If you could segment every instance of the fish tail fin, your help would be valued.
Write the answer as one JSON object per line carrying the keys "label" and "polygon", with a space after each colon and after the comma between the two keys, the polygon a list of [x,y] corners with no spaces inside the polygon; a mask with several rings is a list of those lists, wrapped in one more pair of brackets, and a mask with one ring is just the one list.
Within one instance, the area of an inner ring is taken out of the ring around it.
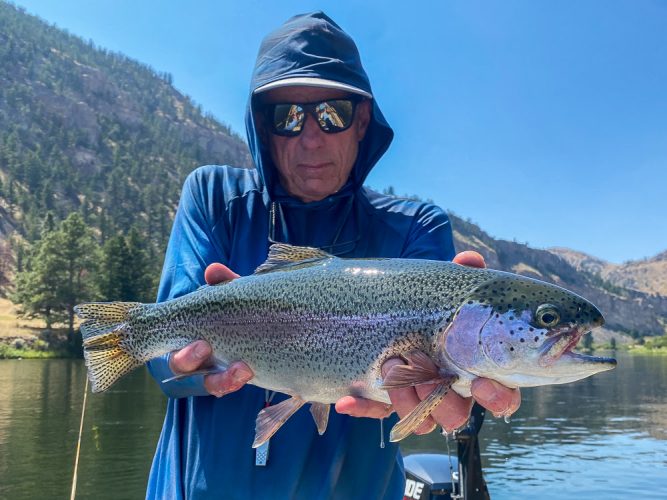
{"label": "fish tail fin", "polygon": [[113,302],[103,303],[99,302],[78,305],[73,309],[80,318],[85,320],[80,327],[83,339],[84,356],[93,392],[101,392],[107,389],[124,375],[143,364],[130,353],[122,341],[127,337],[129,312],[143,304],[135,302]]}

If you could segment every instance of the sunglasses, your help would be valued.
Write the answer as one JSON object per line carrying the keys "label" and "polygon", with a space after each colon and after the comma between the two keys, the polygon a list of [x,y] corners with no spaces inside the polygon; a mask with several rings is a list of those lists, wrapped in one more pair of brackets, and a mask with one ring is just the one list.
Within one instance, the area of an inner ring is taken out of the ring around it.
{"label": "sunglasses", "polygon": [[302,132],[307,113],[313,116],[320,129],[326,133],[337,133],[348,129],[352,125],[357,104],[364,98],[360,97],[349,97],[344,99],[331,99],[316,103],[287,103],[265,104],[264,109],[271,132],[277,135],[291,137],[297,136]]}

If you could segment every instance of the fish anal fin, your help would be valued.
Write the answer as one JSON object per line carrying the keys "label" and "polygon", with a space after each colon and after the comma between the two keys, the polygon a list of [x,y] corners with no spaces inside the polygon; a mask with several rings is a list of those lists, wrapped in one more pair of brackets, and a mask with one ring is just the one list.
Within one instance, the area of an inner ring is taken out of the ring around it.
{"label": "fish anal fin", "polygon": [[426,419],[443,399],[449,390],[451,384],[442,383],[437,386],[426,399],[422,401],[407,415],[397,423],[393,427],[390,434],[390,441],[395,442],[400,441],[415,431]]}
{"label": "fish anal fin", "polygon": [[271,272],[291,269],[313,265],[324,259],[332,258],[332,255],[319,249],[311,247],[294,246],[282,243],[272,244],[269,250],[268,259],[255,270],[255,274],[261,274]]}
{"label": "fish anal fin", "polygon": [[328,404],[313,402],[311,404],[310,411],[316,424],[318,431],[319,435],[323,435],[327,428],[330,410],[330,404]]}
{"label": "fish anal fin", "polygon": [[384,378],[380,389],[391,389],[407,387],[428,383],[438,383],[443,381],[443,377],[438,368],[424,352],[420,351],[413,351],[403,355],[409,364],[405,365],[396,365],[392,367]]}
{"label": "fish anal fin", "polygon": [[255,438],[252,447],[257,448],[272,437],[279,428],[300,408],[306,403],[301,397],[294,396],[275,405],[269,406],[261,410],[257,416],[255,430]]}

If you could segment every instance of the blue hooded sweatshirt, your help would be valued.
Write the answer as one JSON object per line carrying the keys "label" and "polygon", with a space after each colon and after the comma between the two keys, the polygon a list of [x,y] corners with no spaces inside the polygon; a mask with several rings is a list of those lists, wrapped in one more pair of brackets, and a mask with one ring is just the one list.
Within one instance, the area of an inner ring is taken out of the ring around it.
{"label": "blue hooded sweatshirt", "polygon": [[[248,142],[257,169],[242,169],[225,166],[204,166],[191,173],[185,182],[165,258],[158,298],[159,302],[186,294],[204,284],[204,269],[211,263],[222,262],[241,275],[249,275],[266,259],[271,240],[318,247],[342,257],[401,257],[452,260],[454,253],[451,228],[446,214],[435,205],[382,195],[363,187],[364,179],[389,146],[394,135],[381,112],[376,99],[372,99],[372,119],[361,145],[352,173],[342,189],[321,201],[306,203],[290,196],[279,183],[277,172],[264,146],[260,142],[253,117],[254,90],[268,83],[291,77],[317,77],[348,84],[373,94],[353,40],[327,16],[320,12],[294,17],[265,39],[260,48],[250,90],[246,119]],[[253,442],[256,415],[265,405],[266,391],[249,384],[238,391],[218,399],[206,393],[201,376],[164,384],[160,383],[171,375],[166,357],[149,362],[149,369],[169,397],[165,419],[149,478],[147,499],[243,498],[248,499],[402,499],[405,474],[397,444],[389,443],[387,434],[397,417],[385,420],[386,447],[381,448],[379,420],[344,416],[332,410],[325,435],[319,436],[307,406],[297,411],[271,439],[267,466],[256,466]],[[288,397],[276,393],[274,404]]]}

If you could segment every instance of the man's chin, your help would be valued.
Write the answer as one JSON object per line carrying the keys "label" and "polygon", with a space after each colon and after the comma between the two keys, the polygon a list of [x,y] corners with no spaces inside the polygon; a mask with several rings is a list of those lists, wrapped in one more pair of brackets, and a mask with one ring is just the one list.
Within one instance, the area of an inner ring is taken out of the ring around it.
{"label": "man's chin", "polygon": [[340,186],[330,184],[330,180],[324,181],[317,179],[311,179],[302,186],[300,186],[297,192],[291,193],[294,196],[307,203],[320,201],[337,192],[340,188]]}

